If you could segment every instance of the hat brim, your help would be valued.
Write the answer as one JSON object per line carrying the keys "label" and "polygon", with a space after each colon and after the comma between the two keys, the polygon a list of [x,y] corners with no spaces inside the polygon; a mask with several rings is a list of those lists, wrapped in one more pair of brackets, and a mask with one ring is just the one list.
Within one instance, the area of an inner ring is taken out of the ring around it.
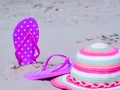
{"label": "hat brim", "polygon": [[[69,74],[65,75],[64,75],[56,78],[52,80],[51,79],[51,84],[56,87],[58,88],[70,90],[88,90],[87,88],[81,87],[73,84],[67,81],[67,79],[66,79]],[[108,88],[107,90],[120,90],[120,86],[119,86],[112,88]],[[89,90],[98,90],[98,89],[89,89]],[[100,90],[105,90],[107,89],[99,89]]]}

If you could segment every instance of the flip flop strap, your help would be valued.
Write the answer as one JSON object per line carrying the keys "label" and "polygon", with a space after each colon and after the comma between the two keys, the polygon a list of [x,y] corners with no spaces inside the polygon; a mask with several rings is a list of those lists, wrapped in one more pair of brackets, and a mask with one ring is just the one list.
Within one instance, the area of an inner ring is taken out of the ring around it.
{"label": "flip flop strap", "polygon": [[37,43],[34,38],[33,34],[30,32],[28,33],[31,35],[33,43],[36,49],[38,54],[37,55],[32,57],[34,59],[38,58],[40,54],[40,50],[37,44]]}
{"label": "flip flop strap", "polygon": [[51,58],[55,56],[59,56],[65,58],[65,62],[62,64],[64,65],[62,65],[58,68],[52,71],[53,72],[54,72],[61,69],[62,68],[67,64],[70,63],[69,60],[70,59],[66,56],[61,54],[53,54],[55,55],[51,55],[50,58],[49,56],[45,63],[42,69],[42,71],[45,71]]}
{"label": "flip flop strap", "polygon": [[17,54],[22,47],[25,43],[27,40],[30,35],[32,39],[32,41],[37,51],[38,55],[34,56],[32,56],[32,59],[35,59],[39,57],[40,53],[39,47],[38,47],[37,43],[36,43],[34,38],[31,32],[29,30],[29,34],[28,32],[23,41],[16,50],[15,53],[15,55],[18,60],[23,60],[19,57],[18,56]]}

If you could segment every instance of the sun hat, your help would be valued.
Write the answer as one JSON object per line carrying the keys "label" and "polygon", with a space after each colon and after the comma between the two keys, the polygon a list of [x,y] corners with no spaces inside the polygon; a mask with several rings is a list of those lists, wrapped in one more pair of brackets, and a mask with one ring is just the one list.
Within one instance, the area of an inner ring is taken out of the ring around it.
{"label": "sun hat", "polygon": [[82,48],[77,54],[71,70],[70,73],[56,78],[52,80],[51,79],[51,84],[56,87],[63,89],[72,90],[120,90],[120,53],[119,49],[111,45],[109,45],[102,43],[96,43],[89,46]]}

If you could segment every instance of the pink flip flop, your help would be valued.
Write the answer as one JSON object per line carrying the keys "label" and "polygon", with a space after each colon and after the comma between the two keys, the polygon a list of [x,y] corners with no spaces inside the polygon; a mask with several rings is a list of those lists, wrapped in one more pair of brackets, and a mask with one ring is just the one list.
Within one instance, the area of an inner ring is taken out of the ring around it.
{"label": "pink flip flop", "polygon": [[[15,50],[15,55],[18,61],[19,65],[24,65],[36,63],[36,59],[39,57],[40,53],[39,46],[38,48],[37,44],[39,37],[39,30],[38,25],[35,19],[31,17],[28,17],[19,22],[17,26],[16,26],[14,30],[13,37],[14,44],[16,51]],[[36,52],[37,50],[37,54],[36,56]]]}
{"label": "pink flip flop", "polygon": [[[72,64],[71,63],[71,62],[68,57],[65,56],[61,54],[54,54],[56,55],[51,55],[46,61],[42,69],[42,70],[35,71],[29,72],[24,74],[24,77],[29,80],[43,79],[50,78],[61,75],[69,73],[71,69]],[[55,56],[59,56],[65,58],[65,62],[61,64],[56,65],[50,68],[46,69],[51,58]]]}

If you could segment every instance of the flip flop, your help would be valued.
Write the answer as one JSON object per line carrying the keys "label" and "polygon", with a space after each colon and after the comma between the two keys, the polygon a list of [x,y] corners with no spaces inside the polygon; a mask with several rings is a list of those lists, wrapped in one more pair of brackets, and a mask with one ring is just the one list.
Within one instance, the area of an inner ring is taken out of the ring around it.
{"label": "flip flop", "polygon": [[[40,53],[40,52],[39,48],[37,44],[39,37],[39,30],[38,25],[35,19],[31,17],[28,17],[20,21],[16,27],[15,27],[13,35],[13,40],[16,51],[15,50],[15,55],[18,61],[19,66],[20,65],[24,65],[36,63],[36,59],[39,57]],[[35,55],[36,53],[37,50],[37,55]]]}
{"label": "flip flop", "polygon": [[[29,72],[24,74],[24,77],[29,80],[43,79],[50,78],[61,75],[69,73],[71,69],[72,64],[71,63],[71,62],[68,57],[61,54],[54,54],[56,55],[51,55],[46,61],[43,67],[42,66],[42,70],[40,70]],[[64,63],[56,65],[52,67],[47,69],[48,64],[52,57],[55,57],[53,56],[58,56],[64,58],[65,59]]]}

